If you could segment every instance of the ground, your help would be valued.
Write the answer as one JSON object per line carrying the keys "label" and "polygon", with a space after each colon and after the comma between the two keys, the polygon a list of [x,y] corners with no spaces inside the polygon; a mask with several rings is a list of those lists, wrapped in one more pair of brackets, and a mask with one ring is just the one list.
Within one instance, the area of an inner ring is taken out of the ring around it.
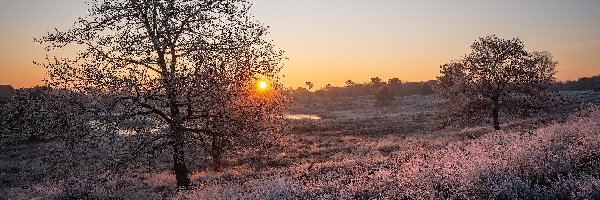
{"label": "ground", "polygon": [[505,199],[534,198],[544,199],[567,198],[600,198],[600,109],[588,105],[600,102],[600,94],[592,92],[573,92],[568,94],[571,103],[562,106],[559,112],[534,118],[505,121],[502,132],[493,131],[489,125],[455,129],[442,129],[432,126],[431,118],[435,103],[440,101],[434,96],[415,96],[397,97],[392,105],[376,107],[372,96],[343,98],[313,97],[296,98],[287,110],[289,114],[317,115],[322,119],[289,119],[287,131],[279,138],[280,145],[258,151],[247,151],[227,156],[225,172],[217,173],[210,171],[208,158],[190,161],[196,163],[192,177],[193,189],[176,191],[174,177],[170,172],[168,155],[151,164],[153,170],[134,169],[120,177],[90,186],[84,181],[72,183],[73,178],[70,174],[87,174],[76,170],[57,172],[50,166],[60,158],[47,152],[57,142],[49,141],[7,146],[0,149],[0,195],[10,199],[49,198],[89,198],[162,199],[166,198],[185,199],[430,199],[434,198],[455,199],[476,198]]}

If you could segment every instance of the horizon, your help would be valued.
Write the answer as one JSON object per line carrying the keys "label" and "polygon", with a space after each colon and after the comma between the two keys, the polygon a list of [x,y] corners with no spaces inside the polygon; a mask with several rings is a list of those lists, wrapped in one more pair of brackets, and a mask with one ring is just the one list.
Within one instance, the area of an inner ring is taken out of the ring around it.
{"label": "horizon", "polygon": [[[268,36],[278,48],[286,51],[284,65],[281,75],[285,76],[283,83],[286,88],[305,87],[305,82],[313,82],[318,89],[328,84],[342,87],[347,79],[358,83],[369,82],[373,76],[383,79],[398,78],[403,81],[414,82],[433,80],[439,75],[439,66],[468,54],[470,45],[478,38],[493,34],[506,39],[517,37],[524,41],[527,51],[549,51],[559,63],[556,76],[559,81],[575,80],[600,74],[600,28],[595,20],[600,18],[600,2],[587,0],[574,2],[554,1],[526,1],[480,2],[465,0],[450,2],[423,1],[417,2],[379,0],[367,2],[354,0],[350,1],[335,0],[324,2],[316,0],[299,1],[287,0],[257,0],[251,10],[256,20],[270,27]],[[41,37],[45,33],[54,29],[64,30],[87,12],[85,3],[60,0],[50,2],[38,0],[0,2],[0,10],[3,16],[0,23],[5,29],[0,34],[2,62],[0,66],[0,84],[20,88],[42,85],[46,69],[33,65],[32,61],[41,61],[45,54],[43,47],[34,43],[32,38]]]}

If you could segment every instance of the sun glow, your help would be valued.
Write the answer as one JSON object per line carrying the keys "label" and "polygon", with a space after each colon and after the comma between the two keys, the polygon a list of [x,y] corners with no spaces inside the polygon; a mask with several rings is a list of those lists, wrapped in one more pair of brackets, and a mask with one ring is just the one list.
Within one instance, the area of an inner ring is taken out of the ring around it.
{"label": "sun glow", "polygon": [[266,90],[268,87],[268,83],[264,81],[259,81],[258,86],[259,89],[262,90]]}

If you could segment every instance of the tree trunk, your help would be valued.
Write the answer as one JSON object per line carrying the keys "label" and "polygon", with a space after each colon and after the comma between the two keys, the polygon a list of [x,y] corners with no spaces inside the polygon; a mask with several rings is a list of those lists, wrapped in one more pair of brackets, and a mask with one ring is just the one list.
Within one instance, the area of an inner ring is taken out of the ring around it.
{"label": "tree trunk", "polygon": [[221,145],[219,138],[217,136],[213,136],[212,141],[212,148],[213,166],[213,171],[217,172],[221,172],[222,163],[221,162],[221,158],[222,150],[220,145]]}
{"label": "tree trunk", "polygon": [[493,125],[495,130],[500,130],[499,115],[499,99],[496,95],[496,97],[492,97],[493,104],[492,113]]}
{"label": "tree trunk", "polygon": [[185,156],[183,148],[183,145],[179,142],[175,142],[173,145],[173,152],[174,170],[176,178],[178,188],[187,187],[190,185],[190,180],[188,176],[188,171],[187,167],[185,163]]}
{"label": "tree trunk", "polygon": [[[170,110],[171,121],[170,126],[172,132],[171,138],[171,142],[173,142],[173,156],[174,170],[176,178],[178,188],[187,188],[190,184],[190,180],[188,174],[188,170],[185,161],[184,140],[184,136],[181,117],[179,108],[177,104],[177,91],[175,87],[174,76],[174,70],[171,70],[171,76],[164,77],[166,86]],[[160,61],[164,63],[164,58]]]}
{"label": "tree trunk", "polygon": [[213,171],[216,172],[220,172],[222,171],[222,167],[221,158],[220,154],[216,155],[214,155],[213,158]]}

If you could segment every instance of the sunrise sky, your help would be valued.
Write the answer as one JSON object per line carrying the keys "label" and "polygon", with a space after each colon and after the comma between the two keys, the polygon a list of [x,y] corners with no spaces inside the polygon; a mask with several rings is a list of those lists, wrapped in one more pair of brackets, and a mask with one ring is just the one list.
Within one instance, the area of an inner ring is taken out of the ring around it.
{"label": "sunrise sky", "polygon": [[[558,62],[558,79],[565,80],[600,74],[600,1],[596,0],[509,0],[497,1],[465,0],[443,1],[363,0],[256,0],[252,11],[258,20],[270,26],[270,37],[278,47],[286,51],[287,60],[283,71],[285,86],[292,87],[304,86],[305,81],[313,81],[318,89],[326,84],[341,85],[348,79],[361,83],[369,81],[371,77],[379,76],[383,81],[396,76],[404,81],[421,81],[435,79],[439,72],[439,65],[460,57],[469,52],[469,45],[479,37],[491,34],[504,38],[520,37],[528,50],[546,50],[552,53]],[[41,84],[45,70],[31,63],[35,60],[41,61],[45,55],[42,47],[33,43],[33,39],[55,28],[66,29],[79,17],[86,14],[86,4],[81,0],[0,0],[0,84],[8,84],[18,87],[28,87]]]}

